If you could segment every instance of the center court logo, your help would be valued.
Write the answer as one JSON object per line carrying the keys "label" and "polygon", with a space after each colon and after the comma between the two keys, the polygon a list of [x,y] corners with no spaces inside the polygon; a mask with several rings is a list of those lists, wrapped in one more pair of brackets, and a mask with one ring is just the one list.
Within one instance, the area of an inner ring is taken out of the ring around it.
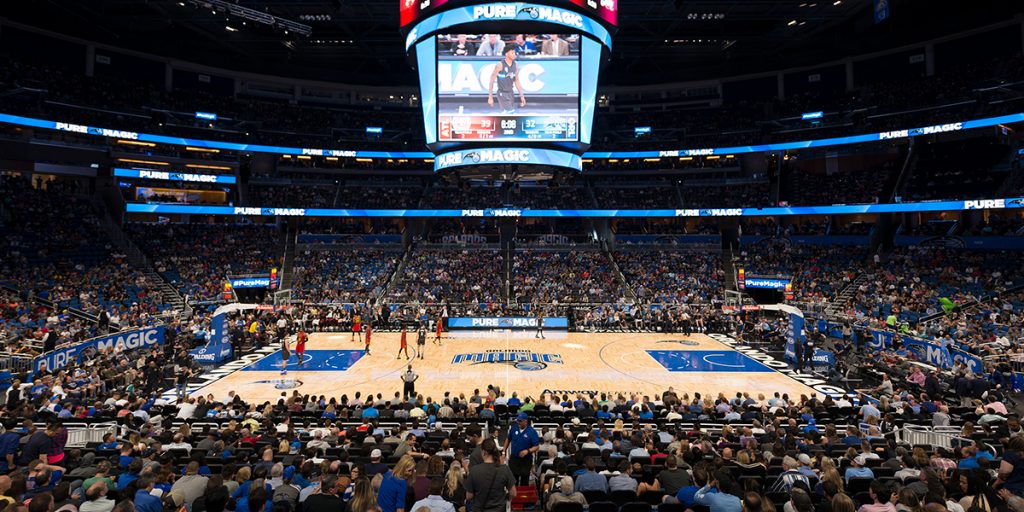
{"label": "center court logo", "polygon": [[504,364],[511,365],[517,369],[524,371],[539,371],[545,369],[551,364],[563,364],[561,354],[538,353],[528,350],[490,350],[485,352],[457,354],[453,357],[452,365]]}
{"label": "center court logo", "polygon": [[274,379],[270,380],[263,380],[251,382],[254,384],[273,384],[275,388],[283,390],[288,389],[295,389],[304,385],[303,381],[296,379]]}
{"label": "center court logo", "polygon": [[663,340],[656,342],[659,344],[666,343],[677,344],[685,346],[699,346],[699,343],[691,340]]}

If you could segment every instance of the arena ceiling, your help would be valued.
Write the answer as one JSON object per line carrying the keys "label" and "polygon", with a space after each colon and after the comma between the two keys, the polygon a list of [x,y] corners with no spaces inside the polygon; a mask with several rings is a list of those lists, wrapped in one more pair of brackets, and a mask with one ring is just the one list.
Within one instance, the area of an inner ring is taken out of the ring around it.
{"label": "arena ceiling", "polygon": [[[720,77],[808,64],[886,48],[961,31],[1019,15],[1022,2],[991,0],[956,2],[949,0],[890,0],[892,16],[888,21],[875,25],[870,0],[619,0],[620,31],[616,37],[612,64],[604,71],[603,84],[646,84]],[[192,0],[36,0],[30,3],[1,2],[0,15],[13,21],[69,35],[219,67],[254,72],[362,84],[415,85],[416,78],[407,65],[398,28],[398,6],[396,0],[230,0],[236,4],[311,26],[310,36],[302,36],[238,19],[196,6]]]}

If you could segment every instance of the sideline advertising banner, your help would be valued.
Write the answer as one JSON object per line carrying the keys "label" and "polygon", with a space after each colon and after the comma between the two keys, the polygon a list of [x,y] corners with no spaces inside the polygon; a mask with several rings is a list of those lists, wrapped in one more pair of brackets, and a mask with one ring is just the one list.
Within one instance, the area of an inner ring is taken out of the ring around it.
{"label": "sideline advertising banner", "polygon": [[161,325],[154,327],[131,331],[121,332],[106,336],[91,339],[41,355],[35,358],[32,366],[35,373],[58,370],[81,359],[91,357],[100,352],[111,348],[117,352],[133,351],[138,349],[155,347],[164,343],[165,335],[165,327]]}
{"label": "sideline advertising banner", "polygon": [[[536,329],[537,323],[535,318],[518,317],[454,317],[448,319],[448,329],[520,329],[524,330],[531,329]],[[568,319],[564,317],[545,317],[543,320],[543,327],[549,329],[559,329],[563,330],[568,328]]]}

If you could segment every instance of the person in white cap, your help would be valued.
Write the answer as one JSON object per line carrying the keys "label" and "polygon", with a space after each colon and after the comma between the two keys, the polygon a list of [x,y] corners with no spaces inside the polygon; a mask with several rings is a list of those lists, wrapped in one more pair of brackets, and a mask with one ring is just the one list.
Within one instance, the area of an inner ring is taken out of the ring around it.
{"label": "person in white cap", "polygon": [[866,458],[862,453],[851,460],[851,467],[847,468],[844,474],[844,479],[847,485],[852,478],[874,478],[874,472],[869,468],[865,467],[866,463]]}
{"label": "person in white cap", "polygon": [[388,466],[381,461],[382,457],[382,453],[380,449],[375,449],[371,451],[370,456],[371,462],[365,465],[364,469],[366,476],[372,479],[376,475],[385,473],[389,470]]}
{"label": "person in white cap", "polygon": [[812,466],[812,461],[811,457],[807,454],[800,454],[798,457],[798,461],[800,465],[798,471],[805,476],[817,478],[817,474]]}

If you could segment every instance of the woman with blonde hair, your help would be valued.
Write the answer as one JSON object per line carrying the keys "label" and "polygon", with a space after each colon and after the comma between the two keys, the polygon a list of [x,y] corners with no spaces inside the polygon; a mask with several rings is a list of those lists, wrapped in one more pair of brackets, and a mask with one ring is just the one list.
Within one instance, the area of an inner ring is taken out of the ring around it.
{"label": "woman with blonde hair", "polygon": [[377,495],[378,506],[384,512],[395,512],[406,509],[406,494],[416,476],[416,464],[412,456],[406,455],[399,459],[393,470],[389,471],[383,475]]}
{"label": "woman with blonde hair", "polygon": [[822,473],[830,469],[837,470],[835,460],[830,457],[826,456],[821,456],[819,462],[819,467]]}
{"label": "woman with blonde hair", "polygon": [[823,470],[820,477],[820,483],[829,482],[834,484],[839,492],[844,492],[844,480],[842,476],[834,466],[833,468]]}
{"label": "woman with blonde hair", "polygon": [[350,504],[350,508],[351,512],[378,512],[382,509],[378,506],[377,500],[369,479],[362,477],[356,480],[354,486],[353,495]]}
{"label": "woman with blonde hair", "polygon": [[463,486],[464,474],[461,464],[457,461],[453,461],[450,465],[445,477],[445,481],[441,496],[458,510],[465,511],[465,490]]}

